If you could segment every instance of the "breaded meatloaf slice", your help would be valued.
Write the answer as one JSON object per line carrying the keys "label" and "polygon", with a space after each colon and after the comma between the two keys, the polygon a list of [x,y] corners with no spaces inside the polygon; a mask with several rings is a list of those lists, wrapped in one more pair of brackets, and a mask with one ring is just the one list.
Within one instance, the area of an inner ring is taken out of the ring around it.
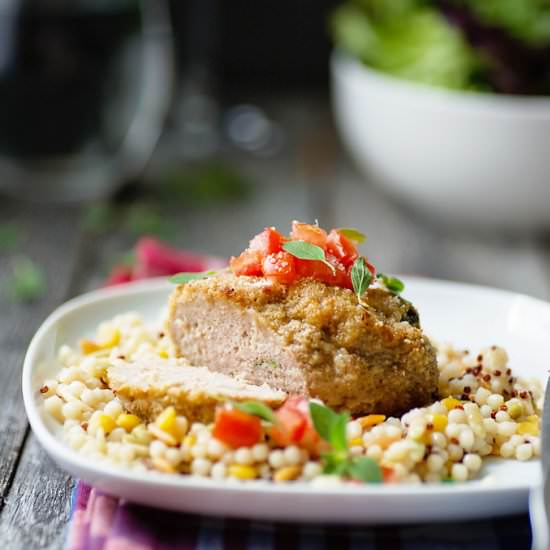
{"label": "breaded meatloaf slice", "polygon": [[288,286],[262,277],[236,276],[224,273],[213,277],[197,280],[177,287],[171,296],[169,308],[170,333],[178,355],[193,365],[203,365],[214,371],[243,378],[254,384],[264,384],[286,392],[320,399],[330,407],[356,414],[378,413],[396,415],[431,402],[437,393],[438,375],[435,352],[429,340],[420,329],[417,313],[411,304],[382,288],[370,287],[363,297],[366,307],[361,306],[352,291],[310,279],[302,279]]}
{"label": "breaded meatloaf slice", "polygon": [[118,360],[107,369],[107,383],[123,403],[127,410],[150,422],[168,406],[173,406],[178,414],[184,415],[191,421],[208,423],[214,419],[215,406],[228,400],[239,402],[251,400],[262,402],[272,407],[278,407],[286,400],[285,392],[273,390],[266,385],[251,385],[242,380],[211,371],[203,367],[190,367],[178,359],[143,359],[133,362]]}

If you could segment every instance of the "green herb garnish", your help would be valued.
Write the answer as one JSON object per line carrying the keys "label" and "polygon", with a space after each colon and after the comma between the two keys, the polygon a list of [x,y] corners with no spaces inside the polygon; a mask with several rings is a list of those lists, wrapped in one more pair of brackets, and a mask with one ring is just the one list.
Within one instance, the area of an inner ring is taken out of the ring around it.
{"label": "green herb garnish", "polygon": [[319,261],[323,263],[331,269],[334,275],[336,272],[336,268],[327,261],[324,250],[319,246],[303,241],[289,241],[282,246],[284,250],[297,258],[306,260]]}
{"label": "green herb garnish", "polygon": [[389,276],[383,273],[378,273],[377,276],[382,282],[387,289],[394,294],[399,294],[404,291],[405,286],[403,282],[399,279],[395,277]]}
{"label": "green herb garnish", "polygon": [[347,238],[359,244],[363,243],[366,239],[366,235],[365,235],[356,229],[350,228],[341,228],[336,230]]}
{"label": "green herb garnish", "polygon": [[216,274],[216,271],[208,271],[204,272],[184,272],[176,274],[172,276],[168,279],[170,283],[177,284],[185,284],[195,280],[206,278]]}
{"label": "green herb garnish", "polygon": [[2,223],[0,226],[0,253],[11,252],[17,249],[23,239],[23,231],[21,225],[14,223]]}
{"label": "green herb garnish", "polygon": [[82,228],[95,234],[104,234],[111,230],[115,226],[118,216],[117,208],[107,204],[96,204],[88,207],[84,212],[82,220]]}
{"label": "green herb garnish", "polygon": [[21,302],[33,302],[45,295],[47,288],[45,271],[35,264],[30,258],[25,256],[15,258],[12,264],[12,277],[9,283],[9,289],[10,293],[15,300]]}
{"label": "green herb garnish", "polygon": [[367,290],[373,279],[372,274],[368,268],[366,261],[363,257],[359,257],[354,263],[352,268],[351,275],[353,288],[360,304],[365,306],[362,297],[366,290]]}
{"label": "green herb garnish", "polygon": [[331,445],[331,451],[323,454],[322,458],[324,466],[323,473],[343,476],[369,483],[377,483],[383,481],[380,467],[374,460],[364,456],[359,457],[350,455],[347,443],[346,427],[350,416],[346,413],[337,413],[328,407],[315,402],[310,402],[309,407],[311,419],[318,434]]}
{"label": "green herb garnish", "polygon": [[250,401],[244,402],[233,402],[232,406],[237,409],[250,415],[258,417],[269,422],[275,423],[276,419],[275,415],[272,409],[268,406],[260,402]]}

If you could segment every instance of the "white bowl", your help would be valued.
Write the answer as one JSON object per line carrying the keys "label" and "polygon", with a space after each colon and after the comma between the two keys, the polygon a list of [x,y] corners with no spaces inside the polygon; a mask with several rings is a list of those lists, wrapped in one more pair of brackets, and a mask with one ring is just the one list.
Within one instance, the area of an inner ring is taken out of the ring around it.
{"label": "white bowl", "polygon": [[394,195],[435,217],[456,222],[530,229],[550,225],[550,97],[517,97],[492,94],[454,92],[413,83],[382,74],[339,52],[334,52],[331,62],[334,112],[342,137],[356,163],[370,181],[383,186]]}

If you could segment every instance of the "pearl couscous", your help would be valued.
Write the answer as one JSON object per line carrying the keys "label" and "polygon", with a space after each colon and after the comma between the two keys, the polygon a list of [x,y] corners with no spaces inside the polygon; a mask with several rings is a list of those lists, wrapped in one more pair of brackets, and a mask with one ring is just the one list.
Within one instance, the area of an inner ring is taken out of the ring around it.
{"label": "pearl couscous", "polygon": [[[56,378],[44,381],[41,391],[45,408],[62,426],[63,439],[71,448],[94,461],[111,463],[135,470],[155,470],[160,472],[208,477],[217,480],[232,478],[243,480],[263,479],[281,483],[297,480],[312,481],[324,478],[322,460],[297,445],[277,446],[271,437],[269,424],[262,420],[261,440],[252,446],[232,447],[213,437],[212,425],[191,424],[170,406],[149,424],[125,410],[105,380],[106,369],[114,358],[133,360],[150,357],[173,357],[170,341],[163,332],[149,328],[138,314],[126,313],[100,324],[94,340],[82,340],[77,348],[62,346],[58,353],[60,370]],[[349,420],[346,427],[349,456],[366,456],[383,468],[385,482],[428,483],[447,481],[465,481],[478,476],[485,457],[493,456],[525,461],[540,456],[540,431],[541,382],[515,377],[511,370],[505,350],[495,346],[483,350],[476,356],[443,345],[438,347],[438,362],[440,370],[439,390],[441,399],[426,407],[411,410],[398,419],[375,414]]]}

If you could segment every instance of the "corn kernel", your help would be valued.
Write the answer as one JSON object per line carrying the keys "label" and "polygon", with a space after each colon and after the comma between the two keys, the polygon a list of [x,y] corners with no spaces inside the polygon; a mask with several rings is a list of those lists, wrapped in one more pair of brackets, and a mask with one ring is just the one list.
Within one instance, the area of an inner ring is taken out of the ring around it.
{"label": "corn kernel", "polygon": [[540,419],[538,415],[531,415],[527,417],[527,421],[536,423],[538,424]]}
{"label": "corn kernel", "polygon": [[162,349],[159,353],[159,355],[160,357],[165,359],[169,358],[169,355],[167,351],[163,350]]}
{"label": "corn kernel", "polygon": [[119,329],[115,327],[111,332],[108,338],[97,343],[100,349],[108,349],[112,348],[116,346],[120,343],[121,335]]}
{"label": "corn kernel", "polygon": [[80,349],[83,354],[86,355],[93,353],[100,350],[100,346],[93,341],[86,339],[84,339],[79,342]]}
{"label": "corn kernel", "polygon": [[253,479],[257,477],[257,470],[254,466],[246,465],[234,464],[228,467],[228,475],[242,480]]}
{"label": "corn kernel", "polygon": [[448,424],[448,420],[447,416],[440,414],[435,414],[434,416],[433,414],[432,422],[434,431],[439,432],[443,432]]}
{"label": "corn kernel", "polygon": [[446,397],[448,398],[444,398],[441,402],[447,409],[449,411],[457,407],[462,405],[462,403],[460,400],[450,397]]}
{"label": "corn kernel", "polygon": [[172,432],[176,425],[176,412],[174,407],[168,407],[157,417],[156,422],[157,426],[161,429],[169,433]]}
{"label": "corn kernel", "polygon": [[124,429],[128,432],[132,431],[134,428],[140,424],[140,419],[136,415],[130,414],[123,414],[118,415],[116,424]]}
{"label": "corn kernel", "polygon": [[185,437],[182,444],[190,448],[194,446],[196,442],[196,435],[192,433],[191,433]]}
{"label": "corn kernel", "polygon": [[386,415],[375,414],[371,414],[357,419],[363,429],[366,429],[381,423],[386,419]]}
{"label": "corn kernel", "polygon": [[98,419],[99,423],[99,426],[104,430],[105,434],[107,434],[114,430],[117,426],[115,421],[110,415],[104,414],[100,414]]}
{"label": "corn kernel", "polygon": [[350,446],[363,446],[363,440],[360,436],[359,438],[355,438],[353,439],[349,442]]}
{"label": "corn kernel", "polygon": [[290,481],[296,479],[300,474],[302,470],[301,466],[295,465],[287,466],[282,468],[275,472],[273,478],[275,482],[279,482]]}
{"label": "corn kernel", "polygon": [[520,435],[527,435],[538,436],[540,432],[538,425],[532,422],[522,422],[518,423],[516,433]]}
{"label": "corn kernel", "polygon": [[515,419],[519,418],[522,414],[523,410],[522,406],[518,403],[512,403],[508,408],[507,412],[510,417],[510,418]]}

